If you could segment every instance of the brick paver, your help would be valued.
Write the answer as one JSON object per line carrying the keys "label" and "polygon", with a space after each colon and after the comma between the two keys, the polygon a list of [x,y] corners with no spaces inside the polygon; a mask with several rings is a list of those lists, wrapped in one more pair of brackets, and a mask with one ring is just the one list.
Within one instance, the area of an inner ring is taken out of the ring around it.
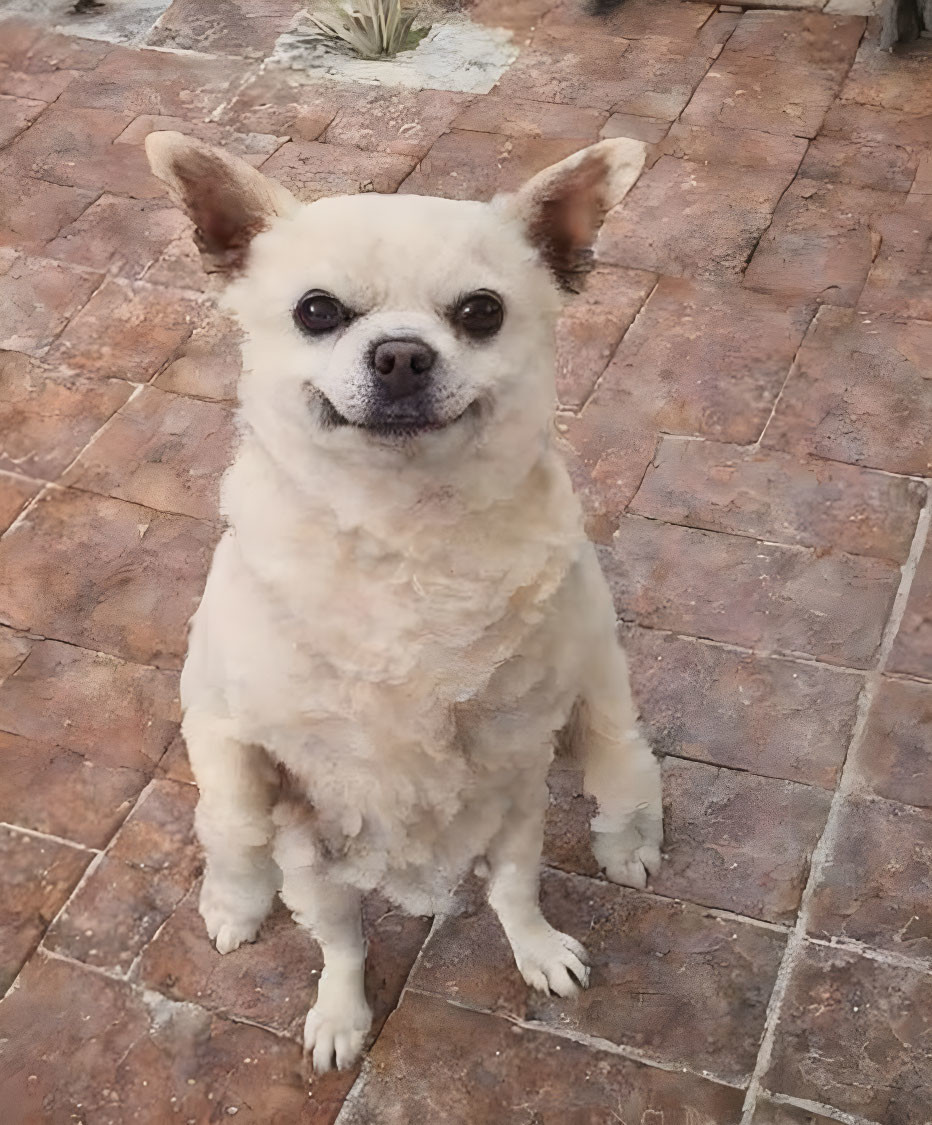
{"label": "brick paver", "polygon": [[[265,61],[301,6],[298,0],[178,0],[134,8],[116,42],[57,32],[24,18],[0,18],[0,906],[0,1116],[14,1124],[152,1122],[380,1125],[445,1124],[919,1125],[932,1119],[929,1041],[932,1000],[932,539],[928,539],[932,456],[932,51],[928,42],[880,53],[873,21],[802,0],[738,12],[677,0],[627,0],[600,24],[581,0],[465,0],[449,5],[477,23],[512,30],[518,56],[487,95],[319,80]],[[189,226],[148,171],[142,142],[167,127],[228,147],[308,199],[337,192],[400,191],[486,199],[599,137],[632,136],[650,145],[646,172],[605,224],[585,291],[569,299],[557,333],[558,432],[611,584],[646,730],[664,760],[668,860],[648,891],[625,890],[601,880],[586,835],[590,803],[570,762],[554,763],[543,903],[553,923],[585,940],[593,956],[592,988],[575,1004],[527,993],[495,920],[469,884],[462,912],[432,927],[373,897],[365,908],[377,1036],[361,1068],[316,1079],[300,1056],[300,1029],[322,964],[315,943],[278,909],[255,944],[220,959],[196,915],[201,859],[191,831],[195,795],[179,730],[178,669],[218,528],[217,485],[231,446],[239,344],[191,245]]]}

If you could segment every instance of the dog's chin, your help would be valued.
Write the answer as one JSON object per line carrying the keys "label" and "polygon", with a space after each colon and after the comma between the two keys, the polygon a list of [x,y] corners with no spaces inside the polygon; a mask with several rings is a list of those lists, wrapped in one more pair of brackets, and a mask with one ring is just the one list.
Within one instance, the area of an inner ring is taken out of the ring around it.
{"label": "dog's chin", "polygon": [[350,419],[343,415],[323,393],[314,388],[312,396],[318,408],[320,423],[325,430],[348,429],[380,444],[406,445],[426,435],[448,430],[468,418],[478,418],[483,410],[478,399],[461,412],[448,418],[381,414],[373,414],[361,420]]}

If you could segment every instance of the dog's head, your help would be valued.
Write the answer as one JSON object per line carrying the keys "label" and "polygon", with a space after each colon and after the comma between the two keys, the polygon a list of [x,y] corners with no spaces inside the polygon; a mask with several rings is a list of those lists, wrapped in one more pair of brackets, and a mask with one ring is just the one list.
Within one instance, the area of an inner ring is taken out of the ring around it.
{"label": "dog's head", "polygon": [[303,206],[288,191],[243,162],[175,132],[151,133],[145,146],[153,169],[194,222],[195,238],[209,269],[229,274],[226,303],[244,327],[246,370],[241,395],[247,419],[272,444],[288,441],[292,458],[301,443],[338,458],[438,463],[488,441],[505,426],[516,441],[538,437],[547,425],[554,399],[552,337],[560,283],[566,284],[585,259],[606,210],[623,197],[644,164],[644,145],[630,140],[606,141],[584,150],[533,178],[521,191],[488,204],[404,195],[369,194],[328,198]]}

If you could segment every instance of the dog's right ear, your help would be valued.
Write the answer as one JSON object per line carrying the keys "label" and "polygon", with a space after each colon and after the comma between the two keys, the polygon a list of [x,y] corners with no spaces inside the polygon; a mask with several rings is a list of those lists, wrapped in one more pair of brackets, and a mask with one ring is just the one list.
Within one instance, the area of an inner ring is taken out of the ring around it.
{"label": "dog's right ear", "polygon": [[195,239],[207,272],[235,273],[243,268],[251,240],[275,218],[293,214],[300,204],[286,189],[241,160],[176,131],[162,131],[149,134],[144,143],[152,172],[166,184],[173,201],[185,211],[195,224]]}

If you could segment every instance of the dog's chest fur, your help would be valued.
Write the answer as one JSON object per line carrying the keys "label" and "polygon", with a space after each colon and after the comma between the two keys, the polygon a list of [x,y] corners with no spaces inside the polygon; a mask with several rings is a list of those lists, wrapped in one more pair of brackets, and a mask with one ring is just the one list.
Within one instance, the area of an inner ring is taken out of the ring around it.
{"label": "dog's chest fur", "polygon": [[247,449],[228,481],[227,500],[232,526],[217,552],[205,597],[192,629],[190,672],[217,684],[225,707],[247,735],[287,768],[308,799],[318,851],[346,880],[365,887],[380,886],[409,909],[431,910],[472,859],[482,854],[514,803],[544,784],[553,733],[562,726],[573,704],[572,663],[581,657],[561,634],[575,592],[572,576],[587,545],[564,469],[555,458],[545,458],[509,501],[458,514],[439,526],[429,504],[388,539],[361,528],[341,529],[334,511],[289,498],[287,488],[266,489]]}

